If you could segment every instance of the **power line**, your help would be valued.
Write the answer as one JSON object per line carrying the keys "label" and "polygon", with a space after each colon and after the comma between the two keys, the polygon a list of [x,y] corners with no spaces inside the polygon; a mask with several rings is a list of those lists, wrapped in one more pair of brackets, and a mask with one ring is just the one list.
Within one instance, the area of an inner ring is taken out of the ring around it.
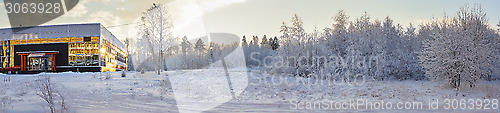
{"label": "power line", "polygon": [[117,25],[110,26],[104,27],[107,28],[111,28],[116,27],[127,26],[132,24],[141,23],[139,22],[131,22],[133,23],[129,23]]}

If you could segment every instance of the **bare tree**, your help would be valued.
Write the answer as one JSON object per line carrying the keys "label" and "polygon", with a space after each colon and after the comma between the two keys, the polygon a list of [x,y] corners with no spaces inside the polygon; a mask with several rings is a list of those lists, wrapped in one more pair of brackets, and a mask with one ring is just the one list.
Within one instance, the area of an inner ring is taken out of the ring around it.
{"label": "bare tree", "polygon": [[161,65],[164,64],[163,53],[164,49],[163,45],[172,45],[177,44],[172,36],[173,27],[171,19],[165,7],[160,5],[153,4],[153,6],[147,10],[142,14],[142,19],[141,23],[139,27],[140,31],[139,33],[146,42],[149,47],[149,51],[152,55],[151,58],[155,61],[157,61],[155,65],[156,65],[156,69],[159,75],[161,70],[167,68]]}
{"label": "bare tree", "polygon": [[3,78],[3,82],[10,82],[11,78],[10,76],[4,76]]}
{"label": "bare tree", "polygon": [[65,113],[68,111],[67,106],[66,106],[64,97],[57,91],[54,89],[54,85],[52,83],[50,79],[50,76],[46,74],[40,77],[39,76],[37,87],[37,95],[47,103],[49,107],[50,111],[50,113]]}
{"label": "bare tree", "polygon": [[[3,95],[1,96],[0,97],[0,113],[7,112],[7,108],[11,107],[11,105],[10,105],[12,101],[12,99],[7,95],[6,94],[5,90],[7,89],[0,88],[1,89],[0,91],[0,95]],[[3,83],[1,82],[0,81],[0,86],[4,87],[3,86]]]}

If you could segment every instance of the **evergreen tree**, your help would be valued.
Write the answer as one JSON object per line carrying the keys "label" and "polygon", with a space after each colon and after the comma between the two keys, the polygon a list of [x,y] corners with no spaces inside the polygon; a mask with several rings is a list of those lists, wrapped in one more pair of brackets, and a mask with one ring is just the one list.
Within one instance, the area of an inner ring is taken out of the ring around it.
{"label": "evergreen tree", "polygon": [[[326,31],[327,35],[326,33],[327,40],[326,38],[328,48],[332,50],[337,54],[343,56],[346,54],[346,50],[347,32],[347,27],[349,24],[349,16],[347,16],[343,10],[340,10],[334,18],[335,24],[333,24],[333,29],[330,31]],[[328,33],[331,32],[333,33]]]}
{"label": "evergreen tree", "polygon": [[253,36],[252,45],[253,46],[258,46],[259,44],[259,40],[258,36]]}
{"label": "evergreen tree", "polygon": [[128,37],[123,41],[126,47],[127,55],[128,53],[127,64],[127,69],[128,67],[127,71],[131,71],[135,70],[135,68],[133,64],[132,55],[130,52],[130,48],[129,48],[131,44],[131,38]]}
{"label": "evergreen tree", "polygon": [[497,32],[500,33],[500,21],[497,25],[498,27]]}
{"label": "evergreen tree", "polygon": [[406,30],[405,35],[412,37],[416,35],[415,31],[416,33],[416,28],[414,27],[412,23],[410,23],[408,29],[407,27],[407,32]]}
{"label": "evergreen tree", "polygon": [[182,39],[181,46],[181,51],[183,55],[187,55],[190,50],[192,49],[192,45],[188,40],[186,36],[185,35]]}
{"label": "evergreen tree", "polygon": [[242,41],[241,45],[244,47],[248,47],[248,43],[247,42],[245,34],[242,39]]}
{"label": "evergreen tree", "polygon": [[205,46],[204,42],[200,39],[199,38],[195,44],[195,50],[199,53],[200,53],[205,50],[206,50],[205,47]]}
{"label": "evergreen tree", "polygon": [[222,49],[220,45],[214,42],[210,41],[209,46],[209,50],[210,62],[212,63],[216,61],[222,57],[221,54]]}
{"label": "evergreen tree", "polygon": [[260,42],[261,46],[261,48],[268,47],[270,47],[269,44],[268,40],[266,36],[265,34],[261,40],[261,44]]}
{"label": "evergreen tree", "polygon": [[274,43],[275,43],[273,38],[272,37],[268,39],[268,43],[270,48],[274,50],[276,49],[273,49],[273,47]]}
{"label": "evergreen tree", "polygon": [[270,41],[272,39],[272,45],[271,45],[273,50],[277,50],[280,45],[279,44],[278,38],[276,37],[272,38],[270,38]]}

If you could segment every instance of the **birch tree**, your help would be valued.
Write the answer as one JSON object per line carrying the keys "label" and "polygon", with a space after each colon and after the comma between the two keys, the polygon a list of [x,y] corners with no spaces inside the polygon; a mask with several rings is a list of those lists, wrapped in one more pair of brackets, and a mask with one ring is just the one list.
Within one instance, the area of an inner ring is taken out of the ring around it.
{"label": "birch tree", "polygon": [[141,19],[141,23],[139,26],[139,33],[142,37],[142,41],[147,45],[137,45],[140,46],[146,46],[149,48],[148,51],[151,55],[150,58],[155,64],[150,65],[155,65],[156,69],[159,75],[162,69],[165,70],[164,64],[164,60],[163,52],[166,47],[167,49],[169,45],[178,45],[177,39],[173,38],[172,35],[173,27],[171,18],[165,6],[153,4],[153,6],[145,11],[142,15]]}

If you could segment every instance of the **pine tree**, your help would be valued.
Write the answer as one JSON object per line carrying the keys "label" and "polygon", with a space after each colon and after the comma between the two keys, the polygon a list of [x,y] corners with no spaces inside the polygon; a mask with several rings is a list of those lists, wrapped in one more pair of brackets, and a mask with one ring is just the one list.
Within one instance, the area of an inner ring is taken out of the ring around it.
{"label": "pine tree", "polygon": [[411,22],[405,33],[405,35],[404,39],[406,39],[406,44],[403,45],[403,46],[406,53],[404,54],[407,55],[404,60],[408,61],[406,63],[406,64],[409,71],[411,77],[412,77],[416,80],[424,79],[425,77],[423,73],[424,73],[421,66],[418,63],[418,51],[422,50],[421,49],[421,43],[419,42],[423,42],[417,37],[416,30],[416,29]]}
{"label": "pine tree", "polygon": [[200,52],[206,50],[205,47],[205,46],[204,42],[200,39],[199,38],[195,44],[195,49],[198,53],[202,53]]}
{"label": "pine tree", "polygon": [[382,24],[382,30],[387,41],[384,45],[384,50],[382,54],[384,54],[385,64],[384,74],[387,74],[387,76],[394,76],[398,78],[399,79],[406,79],[410,76],[407,69],[408,69],[405,64],[406,62],[404,56],[408,56],[405,52],[404,48],[406,40],[399,36],[398,33],[400,32],[393,23],[393,20],[391,19],[387,16]]}
{"label": "pine tree", "polygon": [[186,36],[185,35],[182,39],[181,46],[181,51],[183,55],[187,55],[190,50],[192,49],[192,45],[188,40]]}
{"label": "pine tree", "polygon": [[340,10],[334,18],[335,24],[333,24],[333,29],[330,31],[326,31],[327,33],[326,37],[327,37],[326,41],[327,41],[329,49],[331,49],[337,54],[343,56],[346,54],[346,50],[347,32],[347,27],[349,23],[349,16],[346,15],[345,11],[341,10]]}
{"label": "pine tree", "polygon": [[277,50],[280,45],[279,44],[278,38],[276,37],[272,38],[270,38],[270,41],[272,39],[272,43],[273,41],[272,45],[271,45],[273,50]]}
{"label": "pine tree", "polygon": [[271,48],[274,42],[273,38],[271,38],[273,37],[269,38],[267,42],[268,42],[268,43]]}
{"label": "pine tree", "polygon": [[261,48],[270,47],[269,44],[268,40],[265,34],[261,40],[261,41],[260,45],[261,43]]}
{"label": "pine tree", "polygon": [[258,46],[259,44],[259,40],[258,36],[253,36],[252,45],[253,46]]}
{"label": "pine tree", "polygon": [[270,48],[274,50],[276,49],[273,49],[273,47],[274,43],[275,43],[273,38],[272,37],[268,39],[268,43]]}
{"label": "pine tree", "polygon": [[241,45],[244,47],[248,47],[248,45],[245,35],[242,37],[242,41]]}
{"label": "pine tree", "polygon": [[500,27],[500,22],[496,25],[499,27]]}
{"label": "pine tree", "polygon": [[497,29],[499,33],[500,31],[500,21],[497,25],[499,28]]}

